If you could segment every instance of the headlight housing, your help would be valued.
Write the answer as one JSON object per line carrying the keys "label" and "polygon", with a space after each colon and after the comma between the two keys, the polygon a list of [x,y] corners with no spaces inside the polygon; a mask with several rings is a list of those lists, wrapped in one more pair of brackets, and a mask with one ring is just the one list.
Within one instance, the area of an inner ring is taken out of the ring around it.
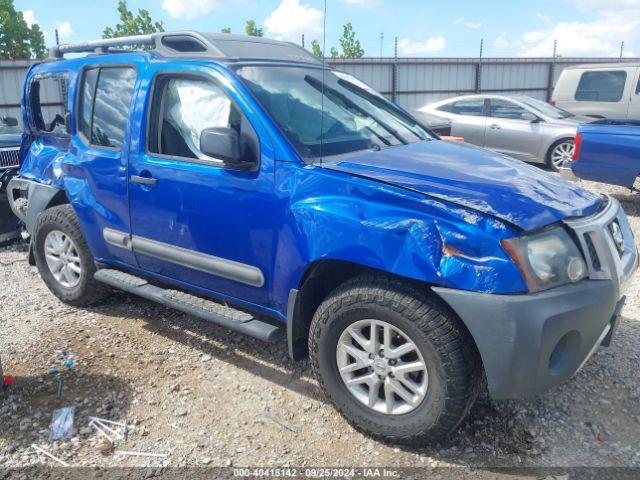
{"label": "headlight housing", "polygon": [[587,276],[587,267],[582,255],[568,233],[561,226],[540,233],[502,240],[502,245],[517,265],[525,280],[530,291],[535,292],[547,289],[564,284],[577,282]]}

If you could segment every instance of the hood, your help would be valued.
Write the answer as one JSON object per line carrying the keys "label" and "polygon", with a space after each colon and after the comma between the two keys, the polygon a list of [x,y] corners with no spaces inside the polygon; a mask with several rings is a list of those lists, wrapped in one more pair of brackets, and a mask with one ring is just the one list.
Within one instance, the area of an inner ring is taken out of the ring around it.
{"label": "hood", "polygon": [[568,217],[590,215],[597,211],[602,202],[601,196],[563,180],[558,176],[516,160],[470,145],[437,140],[432,140],[386,149],[376,152],[359,152],[335,161],[324,161],[322,167],[372,179],[416,191],[497,217],[526,231],[542,227]]}

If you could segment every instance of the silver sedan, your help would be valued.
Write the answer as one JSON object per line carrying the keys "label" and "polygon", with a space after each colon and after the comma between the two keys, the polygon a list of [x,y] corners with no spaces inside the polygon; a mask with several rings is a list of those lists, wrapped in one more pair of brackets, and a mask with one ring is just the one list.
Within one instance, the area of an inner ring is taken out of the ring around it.
{"label": "silver sedan", "polygon": [[507,95],[480,94],[455,97],[429,104],[419,109],[419,112],[429,113],[448,118],[452,121],[451,136],[463,137],[466,142],[491,149],[527,162],[545,163],[555,171],[566,161],[572,158],[573,150],[573,141],[578,125],[595,119],[574,115],[544,102],[525,95]]}

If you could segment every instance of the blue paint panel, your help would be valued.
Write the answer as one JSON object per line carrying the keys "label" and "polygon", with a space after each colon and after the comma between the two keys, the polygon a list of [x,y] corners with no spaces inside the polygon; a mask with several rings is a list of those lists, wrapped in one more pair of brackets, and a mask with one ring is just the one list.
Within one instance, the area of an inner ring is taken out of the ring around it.
{"label": "blue paint panel", "polygon": [[572,163],[572,170],[579,178],[628,187],[631,188],[640,174],[640,122],[636,122],[609,120],[604,120],[591,124],[581,125],[578,130],[582,138],[579,159]]}

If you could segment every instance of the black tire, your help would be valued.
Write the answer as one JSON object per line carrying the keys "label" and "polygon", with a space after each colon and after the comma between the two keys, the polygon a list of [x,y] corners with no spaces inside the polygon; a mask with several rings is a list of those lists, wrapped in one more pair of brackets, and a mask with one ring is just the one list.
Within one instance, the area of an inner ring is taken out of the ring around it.
{"label": "black tire", "polygon": [[[65,204],[47,209],[39,217],[34,230],[34,251],[36,264],[43,280],[52,293],[65,303],[75,306],[85,306],[93,304],[102,300],[110,294],[110,290],[107,286],[96,281],[94,277],[96,270],[93,256],[83,236],[77,216],[71,205]],[[81,270],[79,283],[73,287],[69,288],[62,285],[53,275],[46,261],[44,247],[46,237],[52,230],[57,230],[68,236],[74,242],[80,260]]]}
{"label": "black tire", "polygon": [[546,153],[546,164],[549,169],[554,172],[558,172],[559,170],[552,160],[552,154],[558,145],[565,143],[573,144],[573,138],[563,138],[553,143]]}
{"label": "black tire", "polygon": [[[396,443],[423,444],[442,440],[458,426],[468,413],[479,393],[482,376],[481,361],[475,345],[459,319],[440,301],[403,282],[378,275],[364,275],[351,280],[334,290],[318,309],[312,320],[309,337],[309,349],[313,371],[321,387],[338,410],[355,428],[371,436]],[[341,378],[336,359],[337,342],[345,328],[357,321],[372,318],[384,321],[403,331],[418,348],[426,363],[429,381],[424,399],[414,410],[404,414],[390,415],[373,410],[356,399]]]}

